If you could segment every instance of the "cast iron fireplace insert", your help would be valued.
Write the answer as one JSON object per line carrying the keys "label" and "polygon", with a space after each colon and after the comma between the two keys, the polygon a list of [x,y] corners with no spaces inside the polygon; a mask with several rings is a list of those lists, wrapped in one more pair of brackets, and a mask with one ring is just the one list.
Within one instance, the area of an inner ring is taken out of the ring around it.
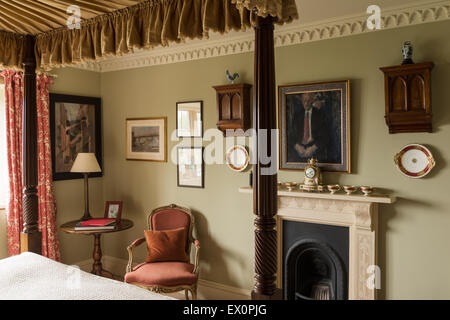
{"label": "cast iron fireplace insert", "polygon": [[290,221],[283,221],[283,252],[284,270],[283,277],[284,299],[289,300],[344,300],[348,299],[348,273],[349,251],[348,228],[335,226],[322,225]]}

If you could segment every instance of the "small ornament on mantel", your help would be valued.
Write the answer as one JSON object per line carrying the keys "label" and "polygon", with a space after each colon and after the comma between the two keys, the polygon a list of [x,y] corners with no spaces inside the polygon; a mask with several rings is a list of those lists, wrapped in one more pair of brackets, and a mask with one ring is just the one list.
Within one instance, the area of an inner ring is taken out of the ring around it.
{"label": "small ornament on mantel", "polygon": [[406,41],[403,46],[402,49],[403,60],[402,65],[413,64],[414,64],[413,60],[412,59],[413,51],[413,47],[410,41]]}
{"label": "small ornament on mantel", "polygon": [[238,77],[239,79],[239,75],[238,73],[234,73],[232,76],[229,70],[226,70],[226,74],[227,78],[230,82],[230,84],[234,84],[234,82]]}

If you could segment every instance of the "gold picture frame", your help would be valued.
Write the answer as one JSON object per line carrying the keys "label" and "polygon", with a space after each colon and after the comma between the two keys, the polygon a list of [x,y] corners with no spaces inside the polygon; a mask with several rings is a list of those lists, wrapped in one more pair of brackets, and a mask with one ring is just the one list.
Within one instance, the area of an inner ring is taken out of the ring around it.
{"label": "gold picture frame", "polygon": [[[340,81],[332,81],[285,85],[279,86],[279,118],[280,140],[279,147],[280,159],[279,166],[280,170],[304,170],[310,157],[318,158],[321,171],[351,173],[351,93],[350,80],[342,80]],[[327,150],[325,155],[316,153],[301,155],[302,148],[297,149],[297,145],[302,144],[305,136],[296,129],[307,126],[303,123],[301,115],[295,118],[295,114],[304,115],[302,98],[304,94],[321,96],[312,100],[312,117],[310,111],[309,122],[310,126],[309,137],[309,143],[302,149],[308,152],[308,145],[314,143],[315,134],[320,136],[322,131],[331,130],[326,135],[329,139],[324,138],[324,143],[314,150]],[[315,118],[319,112],[326,121],[329,127],[320,122],[318,130]],[[289,101],[288,97],[296,96],[298,107],[293,100]],[[295,151],[292,150],[295,144]]]}
{"label": "gold picture frame", "polygon": [[130,118],[126,119],[126,159],[134,161],[142,161],[167,162],[167,117],[161,117],[157,118]]}

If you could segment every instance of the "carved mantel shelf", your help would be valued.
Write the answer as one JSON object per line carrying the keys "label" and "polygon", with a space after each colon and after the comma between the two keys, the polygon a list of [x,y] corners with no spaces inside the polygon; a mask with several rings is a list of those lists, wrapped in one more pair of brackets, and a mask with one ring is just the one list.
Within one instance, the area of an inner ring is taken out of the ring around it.
{"label": "carved mantel shelf", "polygon": [[[372,266],[377,266],[378,218],[379,204],[393,204],[396,200],[394,196],[374,194],[370,196],[322,193],[311,193],[300,191],[288,191],[281,188],[278,192],[278,212],[277,216],[278,244],[278,265],[277,282],[278,288],[282,287],[282,249],[283,220],[297,221],[304,222],[349,227],[349,287],[348,296],[350,300],[376,300],[376,290],[367,287],[367,281],[371,275],[368,270]],[[248,187],[239,188],[240,193],[252,193],[252,188]]]}
{"label": "carved mantel shelf", "polygon": [[[327,192],[319,193],[314,192],[296,191],[290,191],[283,189],[278,189],[278,196],[305,198],[319,199],[338,200],[361,202],[381,203],[388,204],[394,203],[396,201],[396,197],[382,194],[374,194],[370,196],[358,195],[360,194],[352,195],[348,195],[343,193],[333,194]],[[252,193],[253,189],[250,187],[241,187],[238,192],[245,193]]]}

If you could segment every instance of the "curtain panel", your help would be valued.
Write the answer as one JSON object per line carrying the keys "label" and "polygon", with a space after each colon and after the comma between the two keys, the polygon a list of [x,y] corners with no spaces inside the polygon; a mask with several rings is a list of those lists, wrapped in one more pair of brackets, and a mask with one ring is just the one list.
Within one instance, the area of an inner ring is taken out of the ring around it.
{"label": "curtain panel", "polygon": [[0,74],[4,77],[5,91],[6,127],[7,151],[7,158],[9,178],[10,196],[7,208],[7,230],[8,252],[10,256],[20,254],[20,234],[23,228],[22,192],[23,188],[22,179],[22,116],[23,94],[24,83],[22,74],[12,71],[4,71]]}
{"label": "curtain panel", "polygon": [[[23,219],[22,196],[23,187],[22,180],[22,126],[23,92],[24,86],[22,73],[9,70],[5,70],[0,75],[4,77],[5,87],[7,154],[10,190],[10,197],[8,207],[7,226],[8,252],[10,256],[20,254],[20,234],[23,229]],[[36,81],[37,89],[38,153],[38,185],[39,207],[39,229],[42,234],[42,255],[60,262],[59,242],[57,237],[56,214],[56,205],[52,183],[50,130],[49,121],[49,86],[52,82],[51,78],[43,74],[39,74]]]}
{"label": "curtain panel", "polygon": [[56,200],[54,196],[52,170],[51,140],[50,125],[49,94],[49,85],[53,83],[53,80],[45,74],[37,74],[37,101],[38,159],[38,184],[39,224],[42,235],[42,255],[56,261],[60,261],[60,251],[57,233],[56,216]]}

